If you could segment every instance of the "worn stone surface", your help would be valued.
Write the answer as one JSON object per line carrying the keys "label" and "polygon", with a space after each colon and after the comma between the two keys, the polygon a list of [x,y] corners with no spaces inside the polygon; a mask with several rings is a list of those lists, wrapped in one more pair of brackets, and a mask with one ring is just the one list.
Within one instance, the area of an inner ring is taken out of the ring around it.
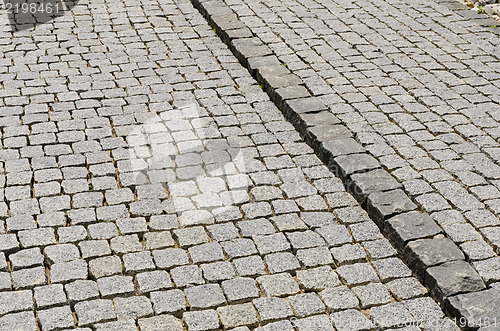
{"label": "worn stone surface", "polygon": [[415,211],[410,212],[397,215],[388,219],[384,226],[385,231],[400,247],[404,247],[409,241],[433,236],[441,232],[440,228],[433,219],[426,214]]}
{"label": "worn stone surface", "polygon": [[[3,232],[0,236],[0,330],[58,330],[76,328],[84,330],[212,330],[236,328],[240,330],[336,329],[351,330],[372,328],[371,320],[382,323],[387,315],[403,322],[408,318],[405,306],[412,316],[434,310],[435,304],[420,287],[358,202],[347,193],[339,176],[355,178],[364,196],[403,188],[419,195],[415,201],[430,213],[455,208],[475,227],[444,228],[446,235],[462,244],[479,238],[470,233],[478,228],[497,226],[490,216],[497,210],[496,169],[465,144],[448,148],[459,136],[446,135],[448,127],[427,113],[434,111],[444,115],[458,133],[491,157],[497,157],[487,136],[496,134],[493,126],[465,106],[459,110],[489,135],[479,135],[456,114],[452,116],[428,94],[442,89],[425,76],[420,79],[437,90],[412,89],[412,101],[405,88],[416,83],[404,74],[409,58],[421,53],[405,48],[404,58],[393,55],[403,45],[371,47],[363,38],[366,16],[351,13],[368,10],[370,17],[383,21],[406,12],[379,2],[342,4],[311,1],[283,3],[245,2],[201,1],[233,52],[222,43],[205,19],[187,0],[145,3],[104,0],[94,3],[82,0],[53,20],[33,27],[23,24],[15,34],[8,29],[0,33],[2,148],[0,152],[0,213]],[[448,72],[462,75],[466,85],[473,85],[493,99],[496,93],[489,82],[498,78],[483,70],[486,81],[475,81],[448,59],[446,70],[437,70],[427,57],[420,62],[445,81]],[[488,181],[480,182],[456,156],[467,156]],[[479,94],[449,80],[445,85],[454,87],[476,102]],[[285,31],[292,27],[297,40],[273,37],[278,26]],[[404,4],[415,7],[422,17],[433,16],[427,4]],[[486,245],[497,243],[495,229],[483,230]],[[289,123],[268,96],[276,96],[291,119]],[[480,276],[494,274],[495,265],[479,265]],[[414,29],[434,42],[428,31],[449,36],[438,29]],[[445,146],[424,135],[427,129],[447,142]],[[459,189],[445,172],[463,183],[476,183]],[[386,216],[401,211],[391,205],[388,210],[377,209]],[[401,305],[388,304],[422,297],[428,299]],[[238,61],[247,65],[260,81],[254,80]],[[403,36],[406,30],[393,34],[383,30],[382,35]],[[380,23],[369,21],[370,29],[379,30]],[[414,39],[410,45],[427,46]],[[381,39],[396,44],[395,37]],[[418,67],[408,70],[419,76]]]}
{"label": "worn stone surface", "polygon": [[[485,326],[486,320],[491,321],[497,321],[500,317],[499,303],[500,299],[498,293],[494,288],[482,291],[456,295],[447,299],[447,307],[452,314],[458,319],[463,318],[464,322],[466,322],[462,324],[474,328]],[[492,325],[494,329],[498,326]]]}

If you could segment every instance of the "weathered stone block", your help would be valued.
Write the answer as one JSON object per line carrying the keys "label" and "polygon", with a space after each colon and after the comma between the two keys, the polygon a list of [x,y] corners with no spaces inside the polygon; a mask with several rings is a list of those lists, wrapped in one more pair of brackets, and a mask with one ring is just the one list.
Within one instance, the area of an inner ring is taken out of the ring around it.
{"label": "weathered stone block", "polygon": [[388,218],[396,214],[408,211],[415,210],[417,207],[407,196],[402,190],[394,190],[386,192],[378,192],[372,193],[368,196],[367,201],[367,209],[368,213],[374,220],[379,222]]}
{"label": "weathered stone block", "polygon": [[[358,202],[363,203],[367,196],[373,193],[377,192],[393,190],[401,188],[401,184],[400,184],[386,171],[382,169],[371,170],[373,171],[350,175],[349,189],[353,194],[358,201]],[[344,140],[349,140],[347,139],[341,139]]]}
{"label": "weathered stone block", "polygon": [[438,266],[431,267],[426,270],[426,283],[434,294],[440,301],[449,296],[457,294],[478,291],[486,288],[485,284],[477,272],[465,261],[459,260],[457,261],[448,262]]}
{"label": "weathered stone block", "polygon": [[413,269],[422,276],[426,268],[432,266],[447,262],[458,260],[464,260],[464,255],[457,245],[447,238],[434,238],[432,239],[421,239],[408,243],[405,250],[405,254],[410,266],[414,267]]}

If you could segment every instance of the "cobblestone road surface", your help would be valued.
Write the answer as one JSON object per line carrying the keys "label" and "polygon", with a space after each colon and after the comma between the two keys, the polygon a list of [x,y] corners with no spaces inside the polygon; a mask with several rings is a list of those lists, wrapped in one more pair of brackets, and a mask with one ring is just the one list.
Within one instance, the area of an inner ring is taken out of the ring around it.
{"label": "cobblestone road surface", "polygon": [[227,3],[252,32],[261,39],[290,71],[299,76],[310,91],[321,99],[340,120],[355,134],[358,141],[403,185],[406,192],[441,225],[447,236],[459,245],[470,260],[483,260],[474,264],[482,276],[490,282],[500,280],[500,265],[498,257],[500,242],[500,145],[498,141],[500,137],[500,39],[498,34],[479,27],[474,23],[431,1],[389,1],[365,0],[352,2],[338,1],[274,1],[232,0]]}
{"label": "cobblestone road surface", "polygon": [[[188,1],[80,1],[69,13],[31,29],[0,34],[0,124],[2,128],[0,217],[3,227],[0,236],[0,330],[54,330],[78,328],[82,330],[260,330],[342,330],[392,329],[407,323],[410,330],[458,330],[437,305],[353,197],[345,191],[342,182],[327,169]],[[476,252],[478,271],[497,277],[498,258],[492,249],[498,241],[498,160],[498,62],[465,40],[478,34],[457,35],[466,23],[440,28],[456,41],[447,42],[426,25],[432,20],[446,20],[429,5],[413,2],[415,18],[410,19],[387,2],[340,3],[330,2],[252,2],[253,13],[244,2],[230,1],[244,22],[276,51],[289,68],[301,76],[309,89],[320,95],[381,161],[404,183],[406,189],[444,226],[448,235],[459,243],[479,238],[462,246],[465,252]],[[377,33],[364,33],[371,25]],[[419,46],[429,46],[427,55]]]}
{"label": "cobblestone road surface", "polygon": [[[342,123],[352,132],[357,141],[396,179],[421,210],[427,212],[442,229],[432,229],[429,234],[441,231],[461,249],[450,259],[465,258],[474,269],[465,264],[443,265],[441,270],[428,271],[426,278],[435,280],[442,293],[436,295],[446,298],[446,294],[481,290],[484,286],[496,288],[500,279],[500,190],[500,123],[500,40],[497,28],[478,26],[477,22],[489,24],[488,20],[468,11],[451,11],[461,6],[445,1],[446,7],[433,1],[314,1],[232,0],[220,1],[228,10],[219,16],[213,9],[215,1],[199,0],[200,6],[223,31],[223,35],[232,39],[231,45],[248,59],[247,66],[258,72],[271,91],[285,100],[294,99],[284,93],[286,86],[297,93],[305,102],[286,102],[309,127],[321,123],[307,113],[326,109],[336,117],[326,120],[332,123],[331,132],[346,133],[337,124]],[[279,80],[265,71],[269,67],[275,69],[273,55],[292,75],[279,70]],[[367,183],[377,179],[374,172],[353,180]],[[476,298],[485,297],[496,292],[485,291],[477,294]],[[436,243],[436,250],[446,251],[448,246]],[[410,230],[401,218],[401,231]],[[257,46],[253,53],[247,46],[252,44]],[[421,230],[429,230],[425,221]],[[469,303],[469,313],[475,304]],[[307,91],[300,89],[300,85],[307,87]],[[493,314],[500,316],[497,308]],[[394,202],[401,198],[395,195]]]}

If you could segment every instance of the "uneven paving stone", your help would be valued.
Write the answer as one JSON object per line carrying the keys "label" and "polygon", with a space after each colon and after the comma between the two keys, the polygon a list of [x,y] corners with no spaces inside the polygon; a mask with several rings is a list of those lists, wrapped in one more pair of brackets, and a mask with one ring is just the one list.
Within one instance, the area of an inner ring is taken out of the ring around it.
{"label": "uneven paving stone", "polygon": [[[447,302],[448,308],[453,315],[458,319],[462,318],[463,321],[462,326],[466,326],[474,328],[484,326],[485,320],[489,320],[494,321],[498,320],[500,311],[499,312],[497,302],[499,301],[498,292],[493,289],[483,290],[483,291],[461,294],[448,298]],[[493,327],[497,327],[494,324]]]}
{"label": "uneven paving stone", "polygon": [[460,293],[475,292],[486,288],[486,286],[477,272],[465,261],[460,260],[458,261],[447,262],[438,266],[431,267],[426,270],[426,277],[428,277],[431,284],[434,283],[434,287],[431,288],[436,294],[445,297]]}

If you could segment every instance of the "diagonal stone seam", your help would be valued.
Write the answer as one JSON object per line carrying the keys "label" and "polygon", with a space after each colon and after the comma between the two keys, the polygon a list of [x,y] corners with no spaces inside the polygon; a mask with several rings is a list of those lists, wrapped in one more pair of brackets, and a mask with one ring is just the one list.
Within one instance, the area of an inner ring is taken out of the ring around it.
{"label": "diagonal stone seam", "polygon": [[[403,190],[401,186],[354,138],[353,134],[335,115],[331,114],[319,98],[315,97],[304,87],[300,78],[288,70],[262,41],[253,35],[249,29],[239,22],[236,14],[222,0],[192,0],[193,4],[207,20],[217,34],[261,86],[278,108],[293,125],[320,158],[343,182],[347,189],[357,200],[397,249],[404,261],[430,290],[433,297],[442,307],[448,315],[457,320],[465,319],[466,323],[460,326],[466,330],[478,330],[477,321],[486,318],[493,320],[496,317],[486,305],[483,311],[475,309],[471,303],[488,302],[492,295],[479,275],[465,259],[464,254],[454,242],[445,237],[443,230],[427,213],[419,211],[417,207]],[[484,18],[478,18],[482,20],[480,24],[484,24]]]}

